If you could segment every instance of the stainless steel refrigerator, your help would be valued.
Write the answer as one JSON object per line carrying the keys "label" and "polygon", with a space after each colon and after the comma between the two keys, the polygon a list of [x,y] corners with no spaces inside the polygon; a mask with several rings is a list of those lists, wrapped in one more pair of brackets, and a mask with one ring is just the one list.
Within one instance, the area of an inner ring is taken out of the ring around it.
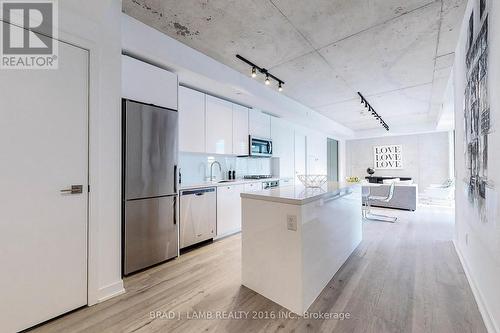
{"label": "stainless steel refrigerator", "polygon": [[122,190],[122,265],[123,275],[127,275],[177,256],[178,252],[177,195],[178,127],[178,111],[124,99],[122,103],[123,163],[122,175],[123,179]]}

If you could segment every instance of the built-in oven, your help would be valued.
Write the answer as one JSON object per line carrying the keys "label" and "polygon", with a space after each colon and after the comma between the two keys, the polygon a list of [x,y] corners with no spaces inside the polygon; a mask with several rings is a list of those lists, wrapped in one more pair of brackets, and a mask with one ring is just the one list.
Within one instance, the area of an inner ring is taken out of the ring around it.
{"label": "built-in oven", "polygon": [[259,157],[272,157],[273,150],[272,141],[273,140],[260,138],[249,136],[249,154],[250,156]]}

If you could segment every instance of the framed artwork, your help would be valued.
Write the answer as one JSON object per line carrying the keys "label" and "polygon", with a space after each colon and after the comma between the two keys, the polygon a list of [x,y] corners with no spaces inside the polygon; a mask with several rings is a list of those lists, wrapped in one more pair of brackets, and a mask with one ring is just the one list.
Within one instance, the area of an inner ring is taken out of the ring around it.
{"label": "framed artwork", "polygon": [[[466,182],[468,187],[468,193],[470,202],[478,207],[483,222],[486,216],[484,208],[486,200],[486,194],[490,185],[488,181],[489,134],[491,133],[492,127],[490,117],[490,109],[488,79],[489,74],[488,65],[488,16],[485,17],[478,35],[474,38],[474,16],[472,12],[469,23],[468,38],[468,51],[466,57],[466,89],[464,93],[464,128],[465,132],[464,139],[464,148],[466,168],[468,173]],[[486,7],[486,1],[481,1],[480,9],[484,11]]]}

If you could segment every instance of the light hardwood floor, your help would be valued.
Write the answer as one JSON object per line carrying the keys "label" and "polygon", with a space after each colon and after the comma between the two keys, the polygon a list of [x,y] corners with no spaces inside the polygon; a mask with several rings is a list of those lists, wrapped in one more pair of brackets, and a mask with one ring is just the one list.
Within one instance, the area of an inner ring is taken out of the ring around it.
{"label": "light hardwood floor", "polygon": [[[309,309],[313,313],[349,313],[351,318],[346,320],[328,319],[252,319],[253,311],[271,314],[288,313],[285,309],[250,290],[240,285],[240,259],[241,239],[239,234],[188,253],[177,259],[126,279],[125,284],[127,292],[123,295],[97,305],[74,312],[37,328],[33,332],[321,332],[434,332],[438,333],[457,332],[487,332],[451,240],[453,235],[452,210],[445,208],[429,208],[421,207],[415,213],[392,211],[387,212],[400,216],[398,223],[368,222],[364,224],[364,240],[342,268],[334,277]],[[249,312],[249,319],[204,320],[192,318],[194,313],[203,313],[203,311],[240,311]],[[176,319],[151,318],[150,311],[175,312]]]}

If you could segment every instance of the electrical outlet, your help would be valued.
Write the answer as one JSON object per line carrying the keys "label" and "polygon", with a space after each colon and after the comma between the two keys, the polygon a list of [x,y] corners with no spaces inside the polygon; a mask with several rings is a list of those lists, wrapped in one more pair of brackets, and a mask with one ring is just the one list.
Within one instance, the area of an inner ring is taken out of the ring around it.
{"label": "electrical outlet", "polygon": [[297,231],[297,216],[295,215],[287,215],[287,229],[291,231]]}

